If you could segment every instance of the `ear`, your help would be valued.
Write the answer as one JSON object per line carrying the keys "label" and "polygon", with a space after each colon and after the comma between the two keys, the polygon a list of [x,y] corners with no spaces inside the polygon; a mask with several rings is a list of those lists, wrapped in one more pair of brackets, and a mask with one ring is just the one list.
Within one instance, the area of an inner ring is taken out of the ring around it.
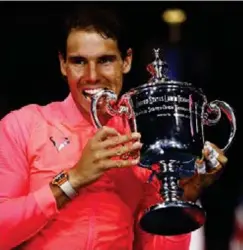
{"label": "ear", "polygon": [[60,69],[63,76],[66,76],[67,74],[66,66],[66,62],[61,52],[58,53],[58,54],[60,66]]}
{"label": "ear", "polygon": [[132,61],[132,54],[133,56],[132,50],[130,47],[127,51],[127,55],[125,57],[123,61],[123,72],[124,74],[128,73],[131,69]]}

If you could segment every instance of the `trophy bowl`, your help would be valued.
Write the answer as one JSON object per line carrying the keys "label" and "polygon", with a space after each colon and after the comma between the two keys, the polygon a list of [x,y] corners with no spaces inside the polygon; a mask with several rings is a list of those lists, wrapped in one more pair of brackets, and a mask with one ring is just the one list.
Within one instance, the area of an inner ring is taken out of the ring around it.
{"label": "trophy bowl", "polygon": [[[97,111],[98,104],[103,97],[103,103],[107,113],[112,116],[118,115],[128,122],[131,131],[137,131],[141,133],[141,141],[143,144],[140,154],[140,161],[139,166],[151,170],[150,182],[153,176],[159,179],[161,186],[160,191],[162,202],[155,204],[146,210],[140,221],[141,228],[148,233],[160,235],[177,235],[191,232],[199,228],[205,223],[206,215],[205,210],[199,205],[194,202],[183,200],[183,190],[179,185],[179,181],[189,177],[194,176],[197,172],[195,165],[196,160],[202,158],[202,150],[205,142],[204,133],[204,126],[211,126],[217,124],[221,118],[222,111],[227,117],[230,124],[230,132],[228,140],[226,144],[221,150],[225,152],[231,144],[236,132],[236,120],[234,112],[231,106],[225,102],[220,100],[216,100],[208,102],[206,97],[202,90],[195,88],[192,84],[184,82],[170,80],[167,76],[167,66],[166,62],[160,59],[159,49],[153,49],[155,60],[146,68],[152,75],[151,79],[146,83],[130,90],[119,98],[115,93],[109,90],[103,90],[92,97],[91,108],[91,114],[94,125],[98,128],[102,127]],[[158,166],[157,172],[152,169],[154,165]]]}

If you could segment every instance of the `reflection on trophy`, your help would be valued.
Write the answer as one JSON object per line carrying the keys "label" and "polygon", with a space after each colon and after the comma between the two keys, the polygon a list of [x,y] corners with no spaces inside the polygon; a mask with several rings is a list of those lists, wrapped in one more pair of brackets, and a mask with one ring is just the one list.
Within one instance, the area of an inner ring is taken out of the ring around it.
{"label": "reflection on trophy", "polygon": [[[98,128],[102,126],[97,113],[97,107],[102,100],[107,113],[112,116],[118,115],[127,120],[131,130],[140,132],[142,136],[141,141],[143,144],[139,166],[151,170],[151,177],[158,178],[161,183],[161,192],[162,202],[151,207],[146,211],[141,219],[140,224],[143,230],[153,234],[164,235],[174,235],[188,233],[197,229],[204,224],[206,217],[205,210],[194,202],[182,200],[183,190],[179,185],[179,180],[196,175],[195,161],[203,156],[201,152],[205,141],[204,134],[204,126],[209,126],[217,124],[221,117],[222,112],[226,115],[230,123],[231,130],[227,143],[222,149],[223,153],[227,150],[231,144],[236,132],[236,119],[232,108],[224,101],[216,100],[209,102],[201,89],[197,89],[190,83],[175,81],[168,79],[167,74],[167,66],[166,62],[160,59],[159,49],[154,49],[154,61],[146,68],[152,75],[148,83],[144,84],[132,89],[123,95],[119,100],[114,92],[107,90],[102,90],[93,97],[91,107],[93,122]],[[152,169],[154,165],[158,166],[157,172]]]}

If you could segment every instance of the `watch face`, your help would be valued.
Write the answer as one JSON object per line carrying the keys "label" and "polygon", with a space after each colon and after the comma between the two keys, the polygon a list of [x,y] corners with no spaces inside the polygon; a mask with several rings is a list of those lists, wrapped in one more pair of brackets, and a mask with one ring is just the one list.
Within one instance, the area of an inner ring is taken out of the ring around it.
{"label": "watch face", "polygon": [[62,172],[56,176],[53,180],[53,184],[60,185],[66,181],[67,181],[67,174],[64,172]]}

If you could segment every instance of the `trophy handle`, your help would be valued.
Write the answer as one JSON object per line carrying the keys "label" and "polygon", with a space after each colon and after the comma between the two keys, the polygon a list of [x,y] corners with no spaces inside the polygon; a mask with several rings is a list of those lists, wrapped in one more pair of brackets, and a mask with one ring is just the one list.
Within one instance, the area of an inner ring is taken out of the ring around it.
{"label": "trophy handle", "polygon": [[[223,101],[218,100],[214,100],[206,105],[207,109],[206,112],[206,116],[204,119],[204,124],[210,126],[217,124],[221,118],[221,112],[222,112],[226,115],[228,120],[230,123],[230,133],[227,144],[222,148],[220,149],[224,152],[229,148],[232,143],[234,136],[235,138],[236,128],[236,118],[232,107],[227,103]],[[214,115],[217,116],[213,119],[208,118],[208,115]]]}
{"label": "trophy handle", "polygon": [[[107,103],[109,99],[110,102],[116,102],[117,100],[117,95],[112,91],[107,90],[104,90],[100,91],[96,94],[92,96],[91,101],[91,116],[93,123],[96,128],[101,128],[102,126],[102,125],[98,117],[98,111],[97,113],[98,106],[99,101],[100,103],[101,98],[106,97],[106,101]],[[106,107],[106,104],[105,105]]]}
{"label": "trophy handle", "polygon": [[96,128],[100,128],[103,126],[100,121],[98,117],[98,114],[97,109],[101,99],[105,97],[105,104],[104,102],[105,111],[111,116],[121,116],[129,120],[131,119],[132,121],[132,128],[130,123],[130,127],[133,132],[134,132],[138,131],[137,130],[134,113],[132,107],[131,98],[129,94],[125,94],[121,97],[119,101],[117,96],[113,91],[109,90],[103,90],[92,96],[91,101],[91,116],[93,123],[96,127]]}

